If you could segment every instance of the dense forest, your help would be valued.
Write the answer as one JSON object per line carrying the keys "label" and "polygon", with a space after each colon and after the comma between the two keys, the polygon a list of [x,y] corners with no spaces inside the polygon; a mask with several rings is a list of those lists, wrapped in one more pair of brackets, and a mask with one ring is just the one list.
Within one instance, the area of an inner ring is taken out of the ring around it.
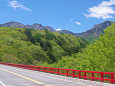
{"label": "dense forest", "polygon": [[89,45],[81,51],[78,53],[73,54],[72,56],[68,56],[63,58],[55,64],[49,65],[51,64],[47,65],[44,66],[48,66],[57,67],[71,69],[83,70],[96,71],[111,72],[115,72],[115,23],[111,25],[111,26],[106,29],[105,28],[104,34],[100,34],[102,35],[96,40],[95,41],[94,43]]}
{"label": "dense forest", "polygon": [[64,68],[81,70],[100,71],[111,72],[115,72],[115,24],[114,22],[111,26],[106,29],[105,28],[104,34],[101,34],[98,39],[97,39],[91,44],[87,43],[84,39],[80,38],[70,35],[61,33],[51,32],[47,30],[42,30],[28,29],[24,29],[13,27],[1,27],[0,30],[0,61],[3,62],[15,63],[22,64],[30,64],[42,66],[46,66]]}
{"label": "dense forest", "polygon": [[86,47],[87,43],[87,42],[82,39],[75,37],[71,35],[56,33],[51,32],[47,30],[42,30],[28,29],[24,29],[13,27],[1,27],[0,30],[0,61],[5,62],[13,63],[24,64],[32,64],[37,65],[38,63],[41,64],[47,63],[49,64],[59,61],[57,60],[61,60],[64,56],[70,56],[74,53],[78,53],[82,48]]}

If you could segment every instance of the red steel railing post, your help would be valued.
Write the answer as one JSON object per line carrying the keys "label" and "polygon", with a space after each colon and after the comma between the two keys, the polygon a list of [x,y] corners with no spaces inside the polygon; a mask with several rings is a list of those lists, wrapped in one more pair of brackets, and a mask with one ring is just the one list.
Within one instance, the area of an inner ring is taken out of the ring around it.
{"label": "red steel railing post", "polygon": [[[91,71],[87,71],[77,70],[65,69],[59,68],[45,67],[40,66],[26,65],[19,64],[7,63],[0,63],[1,64],[10,66],[15,67],[27,69],[34,70],[42,71],[46,72],[55,73],[59,75],[59,74],[63,75],[63,74],[67,76],[71,75],[73,78],[76,76],[80,79],[82,76],[84,79],[88,79],[86,78],[90,79],[89,78],[93,81],[96,79],[96,80],[100,80],[102,82],[106,81],[110,81],[111,84],[115,84],[114,81],[115,83],[115,73],[109,72],[105,72]],[[106,76],[111,75],[111,79],[107,78],[104,79],[104,74],[108,75]],[[99,78],[95,78],[95,74],[100,74],[100,78]],[[89,73],[91,74],[91,78],[89,75],[86,74]],[[76,72],[80,73],[78,74],[80,75],[76,75]],[[69,71],[73,73],[72,74],[70,73],[69,75]],[[85,75],[82,75],[82,71],[83,73]]]}
{"label": "red steel railing post", "polygon": [[111,84],[114,84],[114,80],[113,82],[114,78],[114,74],[111,74]]}
{"label": "red steel railing post", "polygon": [[79,79],[81,79],[81,71],[79,71]]}
{"label": "red steel railing post", "polygon": [[92,79],[90,80],[94,81],[94,72],[92,72]]}
{"label": "red steel railing post", "polygon": [[86,81],[86,72],[84,72],[84,78]]}
{"label": "red steel railing post", "polygon": [[66,70],[66,75],[68,78],[68,70]]}
{"label": "red steel railing post", "polygon": [[57,73],[59,76],[59,68],[57,68]]}
{"label": "red steel railing post", "polygon": [[75,71],[73,71],[73,74],[72,76],[74,79],[75,75]]}
{"label": "red steel railing post", "polygon": [[105,74],[101,73],[101,82],[105,81],[102,79],[104,79],[104,75]]}

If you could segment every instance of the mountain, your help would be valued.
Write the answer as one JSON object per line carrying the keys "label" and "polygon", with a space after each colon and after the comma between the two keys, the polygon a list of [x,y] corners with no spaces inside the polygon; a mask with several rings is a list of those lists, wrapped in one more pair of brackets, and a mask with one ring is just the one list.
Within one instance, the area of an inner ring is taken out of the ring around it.
{"label": "mountain", "polygon": [[81,49],[86,47],[87,43],[86,41],[80,38],[76,37],[72,35],[56,33],[52,32],[47,30],[25,29],[14,27],[0,27],[0,61],[8,63],[32,64],[36,64],[41,63],[45,64],[46,62],[48,63],[52,63],[57,61],[61,59],[66,56],[71,55],[74,53],[78,53]]}
{"label": "mountain", "polygon": [[[53,67],[61,68],[70,69],[80,70],[91,71],[95,71],[110,72],[115,72],[115,23],[111,23],[113,24],[108,28],[104,30],[104,34],[99,36],[99,39],[97,40],[93,43],[89,45],[87,45],[87,47],[82,50],[81,51],[81,52],[74,54],[71,56],[66,57],[61,60],[60,59],[57,63],[53,64]],[[48,66],[51,67],[50,63]]]}
{"label": "mountain", "polygon": [[74,35],[74,33],[70,31],[66,30],[56,30],[55,32],[67,34],[72,35]]}
{"label": "mountain", "polygon": [[23,28],[27,28],[31,29],[32,28],[41,30],[45,30],[46,29],[52,32],[56,31],[55,30],[49,26],[43,26],[40,24],[34,23],[36,24],[30,25],[25,25],[21,23],[12,21],[7,23],[1,24],[0,23],[0,27],[14,27]]}
{"label": "mountain", "polygon": [[77,37],[80,37],[86,39],[86,41],[91,42],[100,36],[101,33],[104,33],[104,29],[105,29],[109,26],[111,25],[111,21],[106,21],[100,24],[94,25],[94,27],[93,27],[89,30],[85,31],[87,32],[78,33],[74,33],[70,31],[66,30],[58,30],[51,28],[53,27],[48,26],[44,26],[40,24],[34,23],[36,24],[30,25],[24,25],[20,23],[11,21],[11,22],[6,23],[4,24],[0,24],[0,27],[11,27],[26,28],[32,28],[41,30],[45,30],[46,29],[52,32],[62,33],[67,34],[73,35]]}
{"label": "mountain", "polygon": [[86,39],[88,41],[92,41],[99,37],[101,34],[102,33],[104,33],[104,29],[105,29],[111,25],[113,23],[110,21],[105,21],[105,22],[95,25],[89,30],[86,31],[81,33],[74,33],[70,31],[66,30],[56,30],[55,32],[68,34],[76,36],[76,37],[80,37]]}
{"label": "mountain", "polygon": [[66,30],[58,30],[51,28],[53,27],[48,26],[44,26],[40,24],[34,23],[36,24],[30,25],[25,25],[21,23],[12,21],[7,23],[1,24],[0,23],[0,27],[14,27],[23,28],[27,28],[31,29],[32,28],[41,30],[45,30],[46,29],[52,32],[55,32],[69,34],[74,35],[74,33],[70,31]]}
{"label": "mountain", "polygon": [[74,35],[74,36],[83,38],[90,42],[94,40],[99,37],[103,32],[104,34],[104,29],[105,29],[111,25],[113,23],[110,21],[106,21],[100,24],[94,25],[94,27],[93,27],[89,30],[88,30],[85,32],[81,33],[77,34],[79,33],[75,34]]}

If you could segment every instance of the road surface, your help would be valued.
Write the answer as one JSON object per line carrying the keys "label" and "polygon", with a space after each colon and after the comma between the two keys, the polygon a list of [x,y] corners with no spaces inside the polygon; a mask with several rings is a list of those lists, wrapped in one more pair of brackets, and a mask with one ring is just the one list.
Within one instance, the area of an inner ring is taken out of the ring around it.
{"label": "road surface", "polygon": [[115,85],[105,84],[99,82],[84,80],[79,79],[70,77],[62,76],[53,74],[47,73],[36,71],[24,69],[20,68],[12,67],[4,65],[0,65],[0,86],[115,86]]}

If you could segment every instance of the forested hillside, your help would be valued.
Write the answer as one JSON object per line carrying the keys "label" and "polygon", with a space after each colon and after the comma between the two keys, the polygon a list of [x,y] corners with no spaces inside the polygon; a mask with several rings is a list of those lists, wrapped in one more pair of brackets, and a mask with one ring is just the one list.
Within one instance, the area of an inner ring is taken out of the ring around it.
{"label": "forested hillside", "polygon": [[110,21],[106,21],[102,23],[94,25],[92,28],[84,32],[80,33],[75,33],[68,30],[58,30],[53,28],[49,26],[43,26],[42,24],[38,24],[36,23],[32,25],[25,25],[19,22],[18,22],[10,21],[12,22],[3,23],[5,24],[0,24],[0,27],[16,27],[26,29],[24,28],[28,29],[32,29],[30,28],[41,30],[48,30],[52,32],[62,33],[71,35],[85,39],[86,41],[90,43],[94,43],[94,41],[102,34],[100,33],[104,33],[104,29],[105,29],[110,26],[112,22]]}
{"label": "forested hillside", "polygon": [[50,65],[50,66],[64,68],[73,69],[82,70],[97,71],[111,72],[115,72],[115,23],[113,24],[104,31],[105,33],[106,34],[101,34],[101,36],[97,39],[99,40],[94,41],[96,42],[92,44],[87,46],[87,47],[80,52],[72,55],[73,56],[63,58],[63,59],[58,62],[58,63]]}
{"label": "forested hillside", "polygon": [[74,53],[78,53],[82,48],[86,47],[87,43],[84,40],[71,35],[66,34],[54,33],[51,32],[47,30],[42,30],[28,29],[24,29],[13,27],[0,27],[0,61],[3,62],[15,63],[22,64],[32,64],[36,65],[37,64],[41,64],[48,63],[48,64],[56,62],[60,60],[65,56],[70,56]]}
{"label": "forested hillside", "polygon": [[98,24],[94,25],[91,29],[86,31],[87,32],[83,32],[79,34],[76,34],[77,38],[78,37],[84,38],[87,42],[92,43],[94,43],[95,40],[98,39],[99,36],[103,33],[104,33],[104,29],[105,29],[110,26],[111,26],[112,22],[110,21],[105,21],[105,22]]}
{"label": "forested hillside", "polygon": [[71,35],[60,33],[53,33],[47,30],[42,30],[28,29],[24,29],[13,27],[1,27],[0,30],[0,61],[3,62],[15,63],[22,64],[31,64],[35,65],[44,66],[54,67],[72,69],[81,70],[98,71],[111,72],[115,72],[115,24],[114,22],[111,26],[104,30],[104,34],[101,34],[97,40],[93,43],[89,45],[88,44],[85,40]]}

